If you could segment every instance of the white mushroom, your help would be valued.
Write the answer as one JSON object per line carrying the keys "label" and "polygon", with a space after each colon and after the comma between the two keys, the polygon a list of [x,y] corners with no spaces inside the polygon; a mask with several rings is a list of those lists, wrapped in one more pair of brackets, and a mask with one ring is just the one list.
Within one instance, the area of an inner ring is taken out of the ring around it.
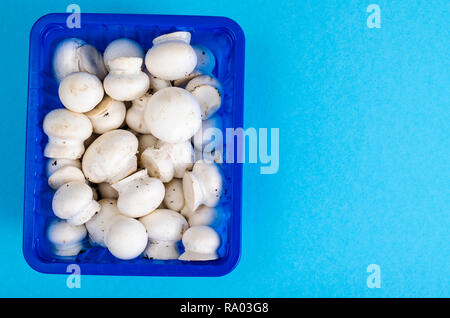
{"label": "white mushroom", "polygon": [[223,143],[222,124],[222,120],[219,116],[215,115],[210,118],[203,121],[201,127],[192,138],[192,142],[194,146],[195,150],[199,150],[203,151],[205,146],[207,152],[211,152],[217,148],[221,149]]}
{"label": "white mushroom", "polygon": [[217,211],[216,209],[212,207],[208,207],[204,205],[202,205],[199,207],[194,211],[189,210],[186,206],[180,211],[182,215],[184,215],[187,220],[188,220],[189,226],[193,226],[204,225],[208,226],[212,224],[216,218],[217,216]]}
{"label": "white mushroom", "polygon": [[197,131],[201,125],[201,112],[199,104],[194,96],[187,91],[183,89],[175,87],[169,87],[158,91],[151,97],[145,108],[144,116],[146,125],[154,136],[161,140],[172,143],[180,143],[190,139]]}
{"label": "white mushroom", "polygon": [[148,148],[142,153],[141,160],[141,164],[147,169],[150,176],[160,179],[163,182],[168,182],[174,178],[179,178],[183,177],[185,171],[192,168],[193,165],[194,155],[193,149],[191,143],[188,141],[181,143],[169,143],[159,140],[156,145],[156,146]]}
{"label": "white mushroom", "polygon": [[53,253],[58,256],[74,256],[78,254],[83,247],[83,241],[87,233],[86,229],[84,225],[73,225],[68,223],[65,220],[55,219],[49,226],[47,230],[47,237],[50,242],[53,246]]}
{"label": "white mushroom", "polygon": [[104,52],[103,57],[106,68],[109,70],[110,68],[109,64],[113,60],[120,57],[133,57],[144,58],[144,51],[140,45],[135,41],[131,39],[125,38],[119,38],[109,43]]}
{"label": "white mushroom", "polygon": [[47,166],[46,170],[48,178],[52,174],[59,169],[64,167],[69,166],[75,167],[81,169],[81,164],[80,160],[76,159],[53,158],[47,160]]}
{"label": "white mushroom", "polygon": [[163,184],[159,179],[149,177],[146,169],[134,173],[133,175],[132,175],[116,183],[112,184],[112,187],[118,191],[119,195],[117,204],[120,212],[126,216],[135,218],[143,216],[155,210],[160,205],[164,198],[165,189]]}
{"label": "white mushroom", "polygon": [[92,182],[97,183],[107,182],[112,183],[120,180],[137,170],[137,160],[136,155],[138,148],[138,141],[135,135],[128,131],[119,129],[107,132],[99,137],[89,146],[84,155],[82,161],[82,169],[87,179]]}
{"label": "white mushroom", "polygon": [[85,178],[83,172],[78,167],[70,166],[64,166],[54,172],[49,176],[48,181],[49,186],[53,189],[56,190],[64,184],[68,183],[72,181],[85,182]]}
{"label": "white mushroom", "polygon": [[66,76],[61,82],[59,86],[58,93],[62,104],[69,110],[80,113],[87,112],[92,109],[103,99],[104,93],[102,82],[94,75],[84,72],[80,72],[76,73],[72,73]]}
{"label": "white mushroom", "polygon": [[202,113],[202,119],[204,120],[210,118],[220,107],[222,103],[222,90],[221,85],[216,79],[211,76],[207,75],[203,75],[194,78],[186,85],[185,89],[189,91],[198,101],[200,105]]}
{"label": "white mushroom", "polygon": [[106,182],[101,182],[103,183],[98,184],[98,190],[102,199],[117,199],[118,197],[118,193],[110,184]]}
{"label": "white mushroom", "polygon": [[109,62],[110,72],[106,77],[103,84],[106,93],[114,99],[121,101],[130,101],[138,98],[145,94],[148,91],[150,83],[149,77],[142,71],[142,58],[136,57],[119,57]]}
{"label": "white mushroom", "polygon": [[178,259],[179,254],[176,248],[176,242],[180,240],[184,232],[188,227],[187,222],[183,216],[177,212],[167,209],[158,209],[144,217],[140,218],[140,220],[145,227],[147,231],[149,242],[148,246],[145,252],[146,256],[151,259],[160,259],[164,260],[169,259]]}
{"label": "white mushroom", "polygon": [[86,72],[94,75],[101,80],[105,78],[107,71],[104,64],[102,55],[94,46],[87,44],[82,46],[78,49],[79,63],[81,72]]}
{"label": "white mushroom", "polygon": [[191,36],[189,32],[180,31],[160,36],[153,40],[153,46],[147,53],[145,57],[145,63],[146,67],[151,74],[159,79],[168,80],[175,80],[186,76],[193,71],[197,63],[197,56],[194,50],[189,44]]}
{"label": "white mushroom", "polygon": [[192,172],[186,172],[183,177],[183,191],[187,208],[193,211],[197,209],[202,204],[203,204],[209,207],[215,207],[218,203],[222,194],[222,176],[218,166],[214,163],[209,163],[203,160],[195,162]]}
{"label": "white mushroom", "polygon": [[61,186],[56,192],[53,198],[52,207],[54,214],[59,218],[67,220],[67,222],[73,225],[80,225],[86,223],[94,214],[100,210],[100,205],[93,198],[93,192],[90,186],[83,182],[73,181]]}
{"label": "white mushroom", "polygon": [[211,74],[214,69],[216,64],[216,60],[214,55],[211,50],[204,46],[200,45],[193,45],[193,48],[197,56],[197,61],[196,70],[204,74]]}
{"label": "white mushroom", "polygon": [[105,95],[102,101],[94,108],[85,114],[91,121],[93,127],[94,133],[98,134],[102,134],[106,132],[120,127],[124,121],[126,113],[126,109],[123,102],[114,100],[110,96]]}
{"label": "white mushroom", "polygon": [[164,202],[169,209],[176,211],[181,211],[184,206],[184,198],[182,184],[182,180],[178,178],[174,178],[169,182],[165,184],[165,193]]}
{"label": "white mushroom", "polygon": [[55,50],[53,58],[53,69],[57,80],[60,81],[69,74],[77,72],[87,72],[96,76],[102,80],[106,75],[106,70],[103,61],[102,56],[97,49],[90,45],[86,44],[83,40],[75,38],[68,38],[59,43]]}
{"label": "white mushroom", "polygon": [[91,218],[85,225],[87,230],[89,234],[90,241],[101,246],[106,247],[104,239],[106,233],[111,223],[115,217],[120,216],[120,213],[117,207],[117,201],[113,199],[103,199],[98,202],[101,206],[100,211]]}
{"label": "white mushroom", "polygon": [[48,138],[49,139],[44,151],[44,156],[48,158],[69,159],[80,159],[84,151],[84,140],[91,136],[92,132],[92,125],[89,119],[85,115],[73,112],[63,108],[59,108],[52,111],[45,116],[43,124],[43,129]]}
{"label": "white mushroom", "polygon": [[112,255],[119,259],[126,260],[133,259],[139,256],[145,249],[148,241],[148,237],[144,225],[140,222],[132,218],[128,218],[123,216],[118,216],[113,219],[108,228],[104,240],[106,246]]}
{"label": "white mushroom", "polygon": [[145,107],[149,101],[152,95],[148,93],[132,101],[132,105],[130,109],[128,109],[126,116],[126,122],[128,126],[135,131],[142,134],[150,134],[150,131],[146,125],[144,118],[144,113]]}
{"label": "white mushroom", "polygon": [[138,137],[138,143],[139,141],[138,147],[139,157],[140,159],[142,154],[147,148],[151,147],[155,147],[158,141],[158,139],[152,135],[150,134],[143,134]]}
{"label": "white mushroom", "polygon": [[210,227],[202,225],[198,226],[193,226],[188,229],[184,234],[182,238],[182,242],[186,251],[179,257],[179,260],[192,261],[203,261],[214,260],[218,258],[217,252],[216,251],[220,244],[220,238],[216,231]]}

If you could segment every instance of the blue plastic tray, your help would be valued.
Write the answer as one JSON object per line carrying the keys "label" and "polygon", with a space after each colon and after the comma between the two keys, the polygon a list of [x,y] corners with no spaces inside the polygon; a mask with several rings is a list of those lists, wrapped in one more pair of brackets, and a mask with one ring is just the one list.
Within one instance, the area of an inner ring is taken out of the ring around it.
{"label": "blue plastic tray", "polygon": [[100,247],[92,247],[75,257],[59,257],[52,254],[50,245],[45,234],[47,226],[55,217],[51,208],[53,192],[48,186],[45,168],[47,159],[43,155],[43,150],[48,140],[42,129],[43,117],[53,109],[62,107],[57,94],[58,86],[53,76],[51,60],[56,45],[65,38],[74,37],[82,39],[103,51],[108,43],[117,38],[126,37],[137,40],[145,50],[149,49],[153,38],[161,34],[178,30],[186,30],[192,33],[192,44],[201,44],[211,49],[216,56],[217,64],[213,72],[224,85],[224,102],[219,112],[225,127],[243,127],[243,99],[245,42],[243,32],[239,25],[231,19],[220,17],[191,16],[103,14],[83,14],[81,16],[81,29],[70,29],[66,27],[67,14],[52,14],[41,17],[33,26],[30,37],[29,79],[26,142],[23,251],[27,262],[35,270],[46,273],[66,273],[68,264],[79,264],[82,274],[111,275],[186,276],[220,276],[229,273],[236,265],[240,257],[241,245],[241,210],[242,164],[222,164],[225,183],[225,195],[219,208],[220,216],[213,226],[221,237],[222,242],[218,251],[220,258],[213,261],[204,262],[162,261],[139,258],[129,261],[122,261],[115,258],[105,249]]}

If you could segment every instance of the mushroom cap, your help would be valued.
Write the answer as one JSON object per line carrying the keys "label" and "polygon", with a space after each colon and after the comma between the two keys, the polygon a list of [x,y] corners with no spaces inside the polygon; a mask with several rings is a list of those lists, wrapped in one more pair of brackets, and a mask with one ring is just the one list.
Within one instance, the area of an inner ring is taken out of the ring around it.
{"label": "mushroom cap", "polygon": [[188,75],[193,71],[197,63],[197,56],[193,48],[189,44],[189,42],[180,38],[167,35],[164,35],[153,40],[153,46],[147,53],[145,57],[145,63],[146,67],[151,74],[159,79],[168,80],[176,80]]}
{"label": "mushroom cap", "polygon": [[43,131],[50,137],[56,137],[60,139],[78,140],[83,141],[90,137],[92,133],[92,125],[88,117],[83,114],[70,111],[64,108],[61,108],[50,111],[45,117],[43,123]]}
{"label": "mushroom cap", "polygon": [[183,235],[184,231],[188,228],[188,224],[185,218],[179,213],[175,211],[167,209],[157,209],[151,213],[139,219],[145,227],[149,238],[151,242],[160,241],[171,241],[175,242],[180,240]]}
{"label": "mushroom cap", "polygon": [[222,147],[223,143],[222,124],[222,120],[220,116],[215,115],[208,119],[202,121],[201,127],[192,138],[192,142],[194,146],[195,150],[199,150],[202,151],[204,146],[208,145],[208,150],[213,150],[217,147]]}
{"label": "mushroom cap", "polygon": [[173,179],[175,171],[173,161],[168,152],[162,149],[158,149],[154,147],[145,149],[141,156],[141,165],[148,170],[149,175],[162,181],[163,182],[168,182]]}
{"label": "mushroom cap", "polygon": [[102,199],[117,199],[118,197],[118,193],[110,184],[106,182],[101,182],[103,183],[98,184],[98,190]]}
{"label": "mushroom cap", "polygon": [[150,85],[150,79],[145,73],[141,71],[142,58],[134,57],[119,57],[109,62],[110,68],[110,72],[106,77],[103,83],[104,88],[106,93],[114,99],[121,101],[130,101],[138,98],[145,94],[148,90]]}
{"label": "mushroom cap", "polygon": [[197,56],[197,63],[196,70],[197,70],[204,74],[211,74],[214,69],[216,64],[216,60],[214,55],[211,50],[206,47],[202,45],[193,45],[193,48]]}
{"label": "mushroom cap", "polygon": [[79,67],[78,50],[81,46],[87,44],[83,40],[75,38],[69,38],[60,42],[57,46],[54,53],[53,58],[53,68],[55,76],[59,83],[62,79],[66,76],[71,73],[78,72],[80,71]]}
{"label": "mushroom cap", "polygon": [[46,172],[47,170],[47,176],[51,176],[54,172],[63,167],[68,166],[72,166],[81,169],[81,161],[77,159],[72,159],[56,158],[52,158],[47,160],[47,167]]}
{"label": "mushroom cap", "polygon": [[117,207],[117,201],[113,199],[103,199],[99,201],[101,207],[99,212],[90,219],[85,225],[90,237],[91,241],[101,246],[106,247],[104,240],[105,234],[107,231],[109,226],[116,216],[120,216],[120,212]]}
{"label": "mushroom cap", "polygon": [[216,78],[211,75],[201,75],[193,78],[187,83],[185,89],[191,92],[196,88],[203,85],[207,85],[212,86],[216,88],[220,91],[222,90],[222,87],[220,83]]}
{"label": "mushroom cap", "polygon": [[104,93],[102,82],[94,75],[84,72],[80,72],[76,73],[72,73],[63,78],[59,86],[58,93],[62,104],[68,109],[72,111],[81,113],[86,112],[92,109],[103,99]]}
{"label": "mushroom cap", "polygon": [[167,152],[172,160],[174,167],[174,177],[178,178],[182,178],[186,170],[192,169],[194,161],[194,153],[192,145],[190,141],[186,141],[181,143],[168,143],[164,141],[159,140],[156,147]]}
{"label": "mushroom cap", "polygon": [[72,247],[78,244],[85,238],[87,233],[86,229],[84,225],[79,225],[77,226],[67,223],[67,220],[55,219],[49,226],[47,230],[47,236],[50,242],[57,248],[65,248]]}
{"label": "mushroom cap", "polygon": [[222,194],[222,176],[218,166],[214,163],[203,160],[195,162],[192,172],[186,172],[183,178],[183,191],[187,208],[194,212],[201,204],[211,207],[215,207],[218,203]]}
{"label": "mushroom cap", "polygon": [[182,254],[179,259],[182,260],[207,260],[216,259],[217,257],[216,251],[220,244],[220,238],[216,231],[208,226],[200,225],[190,227],[184,234],[182,238],[182,242],[185,248],[185,253]]}
{"label": "mushroom cap", "polygon": [[201,126],[201,113],[200,106],[195,97],[187,91],[183,89],[175,87],[169,87],[158,91],[151,97],[145,109],[144,116],[146,125],[154,136],[161,140],[171,143],[180,143],[186,141],[194,135]]}
{"label": "mushroom cap", "polygon": [[89,207],[93,200],[93,192],[90,186],[84,182],[76,181],[72,181],[66,184],[65,184],[58,189],[55,194],[52,201],[52,208],[55,215],[60,218],[64,219],[68,219],[72,218]]}
{"label": "mushroom cap", "polygon": [[147,245],[148,239],[145,227],[136,219],[119,216],[114,218],[113,222],[109,226],[105,236],[104,241],[106,246],[113,256],[120,259],[125,260],[133,259],[139,256],[145,249]]}
{"label": "mushroom cap", "polygon": [[135,171],[137,167],[137,159],[135,155],[137,153],[138,145],[137,137],[132,133],[125,130],[117,129],[105,133],[99,137],[89,146],[84,155],[82,161],[82,169],[85,175],[88,180],[95,183],[108,182],[115,182]]}
{"label": "mushroom cap", "polygon": [[178,178],[174,178],[169,182],[165,184],[165,194],[164,201],[167,207],[172,210],[177,211],[181,211],[184,205],[184,198],[183,191],[182,180]]}
{"label": "mushroom cap", "polygon": [[153,39],[152,44],[155,45],[169,41],[173,41],[175,40],[184,42],[188,44],[189,44],[191,40],[191,36],[190,32],[184,31],[175,31],[175,32],[164,34],[157,37]]}
{"label": "mushroom cap", "polygon": [[119,128],[123,124],[126,114],[126,108],[124,103],[120,101],[117,101],[106,95],[105,95],[102,101],[94,108],[88,112],[84,114],[90,119],[93,126],[94,133],[98,134],[102,134],[108,131]]}
{"label": "mushroom cap", "polygon": [[85,179],[84,175],[80,169],[81,168],[70,166],[64,166],[57,170],[49,177],[48,182],[48,183],[51,188],[56,190],[64,184],[74,181],[84,182],[86,180]]}
{"label": "mushroom cap", "polygon": [[191,91],[192,95],[197,99],[200,105],[202,113],[202,119],[205,120],[211,117],[220,107],[222,103],[222,97],[220,91],[215,87],[208,85],[200,85]]}
{"label": "mushroom cap", "polygon": [[164,198],[165,189],[163,184],[159,179],[149,177],[146,169],[134,173],[133,175],[132,175],[112,185],[112,187],[118,191],[119,195],[117,206],[121,213],[126,216],[135,218],[143,216],[155,210],[160,205]]}
{"label": "mushroom cap", "polygon": [[144,58],[144,51],[140,45],[135,41],[131,39],[127,38],[119,38],[109,43],[104,52],[103,57],[105,65],[108,70],[110,69],[109,65],[110,61],[111,61],[119,57],[135,57]]}
{"label": "mushroom cap", "polygon": [[81,72],[86,72],[92,74],[96,76],[101,80],[103,80],[107,74],[107,70],[105,67],[102,54],[94,47],[92,45],[86,44],[78,48],[78,52],[79,66]]}
{"label": "mushroom cap", "polygon": [[152,95],[147,93],[137,99],[133,100],[131,108],[127,110],[126,118],[126,122],[129,127],[135,131],[142,134],[150,134],[150,131],[146,125],[144,119],[144,113],[145,107],[149,101]]}
{"label": "mushroom cap", "polygon": [[215,208],[204,206],[206,205],[201,205],[201,206],[197,208],[198,209],[192,212],[191,212],[186,216],[190,227],[195,226],[204,225],[208,226],[212,224],[216,218],[217,216],[217,212]]}

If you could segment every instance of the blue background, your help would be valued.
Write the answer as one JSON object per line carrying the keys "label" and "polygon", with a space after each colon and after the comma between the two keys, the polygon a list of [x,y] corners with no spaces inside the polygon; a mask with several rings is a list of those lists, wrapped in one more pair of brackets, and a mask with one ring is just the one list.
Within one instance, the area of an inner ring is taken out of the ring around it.
{"label": "blue background", "polygon": [[[0,95],[3,103],[0,131],[3,141],[0,195],[1,203],[0,214],[0,296],[37,296],[88,297],[93,296],[142,297],[450,297],[450,291],[450,64],[450,26],[448,1],[285,1],[128,1],[77,1],[83,12],[220,15],[232,18],[242,26],[246,36],[245,127],[280,127],[280,169],[276,175],[260,175],[260,166],[253,164],[244,165],[243,204],[243,249],[240,263],[231,274],[218,278],[171,278],[82,276],[81,289],[68,289],[65,275],[47,275],[36,272],[27,265],[22,254],[22,215],[29,30],[33,23],[44,14],[64,11],[69,2],[4,0],[0,11],[1,59]],[[372,2],[381,7],[382,29],[368,29],[366,8]],[[381,289],[371,289],[366,286],[367,266],[373,263],[381,266]]]}

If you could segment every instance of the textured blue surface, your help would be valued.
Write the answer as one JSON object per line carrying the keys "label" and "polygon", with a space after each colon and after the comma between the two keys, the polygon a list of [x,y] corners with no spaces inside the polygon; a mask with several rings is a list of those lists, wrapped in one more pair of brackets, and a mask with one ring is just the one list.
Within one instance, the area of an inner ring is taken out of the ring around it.
{"label": "textured blue surface", "polygon": [[[0,33],[4,41],[1,52],[3,77],[0,85],[3,107],[3,123],[0,128],[4,141],[0,190],[2,200],[0,230],[2,234],[0,272],[0,296],[148,296],[171,297],[217,296],[380,297],[450,296],[450,167],[449,125],[450,120],[449,1],[375,1],[381,7],[382,29],[368,29],[366,23],[368,1],[298,1],[294,3],[267,1],[206,1],[184,2],[78,1],[83,12],[98,12],[221,15],[234,19],[243,27],[246,37],[245,127],[280,127],[280,169],[276,175],[260,175],[258,165],[244,165],[242,255],[239,265],[231,274],[220,278],[172,278],[83,276],[80,289],[67,289],[65,276],[40,274],[29,268],[22,255],[23,178],[29,31],[36,19],[47,13],[65,11],[65,4],[43,1],[20,4],[12,0],[2,2]],[[373,263],[381,265],[381,289],[368,289],[366,267]]]}

